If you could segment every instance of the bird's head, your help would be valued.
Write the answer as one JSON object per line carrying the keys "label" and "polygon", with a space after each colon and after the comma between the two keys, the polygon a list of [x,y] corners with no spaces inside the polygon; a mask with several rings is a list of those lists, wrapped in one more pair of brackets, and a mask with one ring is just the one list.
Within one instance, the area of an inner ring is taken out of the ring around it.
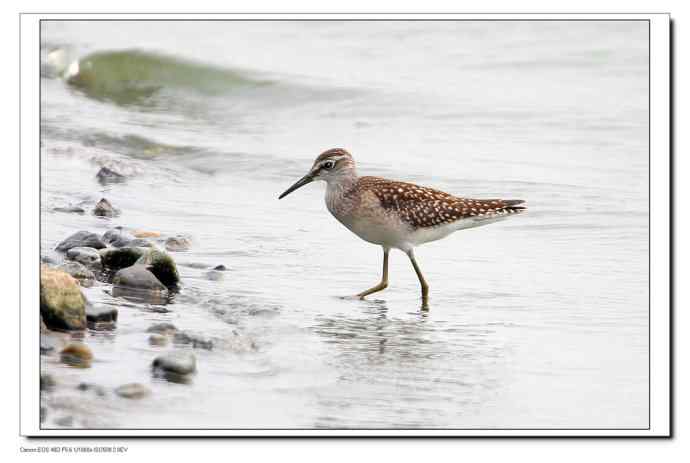
{"label": "bird's head", "polygon": [[317,157],[308,173],[279,196],[279,200],[297,189],[316,180],[322,180],[328,183],[341,181],[342,179],[351,177],[355,175],[355,163],[350,153],[343,149],[339,148],[333,148],[322,153]]}

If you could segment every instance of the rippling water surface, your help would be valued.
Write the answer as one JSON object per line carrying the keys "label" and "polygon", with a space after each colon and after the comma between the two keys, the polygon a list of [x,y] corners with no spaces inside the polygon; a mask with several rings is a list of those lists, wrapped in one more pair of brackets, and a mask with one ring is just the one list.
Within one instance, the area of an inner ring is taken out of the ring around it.
{"label": "rippling water surface", "polygon": [[[42,253],[56,257],[54,246],[79,228],[101,233],[115,225],[192,236],[192,250],[173,254],[182,275],[182,289],[165,311],[110,296],[106,284],[84,290],[91,301],[120,307],[116,331],[89,331],[84,337],[96,357],[90,370],[71,369],[44,355],[42,368],[58,378],[45,426],[56,427],[61,416],[72,416],[77,427],[352,428],[509,428],[648,427],[648,58],[646,22],[42,22],[41,128],[42,132]],[[414,181],[463,196],[527,199],[530,213],[495,225],[463,231],[417,249],[417,257],[431,287],[430,311],[420,310],[417,280],[404,254],[391,254],[391,286],[367,302],[340,299],[374,285],[379,279],[381,249],[360,240],[330,217],[323,202],[323,185],[311,185],[278,202],[277,195],[307,171],[315,155],[330,147],[347,147],[357,159],[360,173]],[[217,340],[213,351],[195,350],[200,370],[190,384],[174,384],[150,378],[149,363],[160,352],[184,347],[149,347],[145,328],[162,320]],[[112,388],[128,382],[142,382],[154,391],[148,399],[132,402],[109,393],[103,398],[74,389],[82,381]],[[104,196],[123,212],[115,219],[53,212],[54,207],[95,202]],[[129,176],[124,183],[102,186],[94,178],[100,166],[109,166]],[[208,280],[205,272],[221,263],[229,268],[220,281]]]}

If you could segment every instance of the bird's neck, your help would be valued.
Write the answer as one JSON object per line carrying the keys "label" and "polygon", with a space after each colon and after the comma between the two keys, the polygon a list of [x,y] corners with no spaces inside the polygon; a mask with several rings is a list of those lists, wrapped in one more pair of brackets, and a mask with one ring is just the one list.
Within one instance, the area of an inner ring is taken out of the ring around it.
{"label": "bird's neck", "polygon": [[345,200],[351,190],[356,186],[358,179],[356,172],[352,171],[328,180],[325,197],[326,203],[329,210],[335,214],[339,206],[343,206],[348,202],[343,200]]}

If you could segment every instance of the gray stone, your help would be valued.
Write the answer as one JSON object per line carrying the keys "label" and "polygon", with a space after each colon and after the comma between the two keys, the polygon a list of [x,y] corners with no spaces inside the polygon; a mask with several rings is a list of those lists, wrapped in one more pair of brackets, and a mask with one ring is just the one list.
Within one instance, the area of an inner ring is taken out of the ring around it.
{"label": "gray stone", "polygon": [[54,389],[57,383],[53,375],[46,373],[41,373],[40,378],[40,391],[50,392]]}
{"label": "gray stone", "polygon": [[167,345],[168,341],[168,337],[162,334],[161,334],[154,333],[150,334],[148,339],[149,345],[154,346],[163,346]]}
{"label": "gray stone", "polygon": [[88,247],[97,249],[101,249],[106,247],[97,234],[86,231],[78,231],[61,242],[56,248],[57,251],[66,252],[70,249],[77,247]]}
{"label": "gray stone", "polygon": [[228,269],[222,264],[220,264],[213,268],[213,270],[218,271],[225,271]]}
{"label": "gray stone", "polygon": [[119,270],[115,275],[113,279],[113,285],[128,288],[155,291],[165,291],[166,287],[158,279],[155,275],[144,266],[139,264],[138,264]]}
{"label": "gray stone", "polygon": [[157,323],[150,326],[146,331],[148,333],[154,333],[164,335],[169,335],[174,334],[177,330],[176,326],[171,323],[161,322],[162,323]]}
{"label": "gray stone", "polygon": [[97,249],[89,247],[75,247],[70,249],[66,253],[66,258],[73,261],[78,262],[87,267],[94,268],[101,268],[101,255]]}
{"label": "gray stone", "polygon": [[93,329],[110,329],[114,327],[118,316],[118,308],[111,306],[87,304],[86,311],[87,325]]}
{"label": "gray stone", "polygon": [[125,246],[129,246],[130,244],[135,238],[129,231],[125,230],[122,226],[118,226],[105,232],[102,238],[102,241],[111,246],[119,248]]}
{"label": "gray stone", "polygon": [[94,392],[97,396],[102,397],[106,396],[107,393],[104,387],[97,384],[92,383],[82,382],[77,387],[78,390],[85,392]]}

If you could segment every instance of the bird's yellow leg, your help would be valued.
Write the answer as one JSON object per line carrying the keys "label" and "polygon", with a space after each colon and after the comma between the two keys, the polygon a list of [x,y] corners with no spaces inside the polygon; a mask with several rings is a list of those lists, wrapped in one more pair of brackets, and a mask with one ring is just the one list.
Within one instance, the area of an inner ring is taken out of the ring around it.
{"label": "bird's yellow leg", "polygon": [[422,298],[425,305],[427,304],[428,300],[429,286],[424,278],[422,273],[415,259],[414,255],[413,250],[409,250],[407,254],[409,258],[418,277],[421,286],[422,294]]}
{"label": "bird's yellow leg", "polygon": [[366,296],[384,289],[388,287],[388,266],[389,248],[384,248],[383,265],[383,270],[382,279],[380,283],[375,286],[356,295],[356,297],[362,299]]}

